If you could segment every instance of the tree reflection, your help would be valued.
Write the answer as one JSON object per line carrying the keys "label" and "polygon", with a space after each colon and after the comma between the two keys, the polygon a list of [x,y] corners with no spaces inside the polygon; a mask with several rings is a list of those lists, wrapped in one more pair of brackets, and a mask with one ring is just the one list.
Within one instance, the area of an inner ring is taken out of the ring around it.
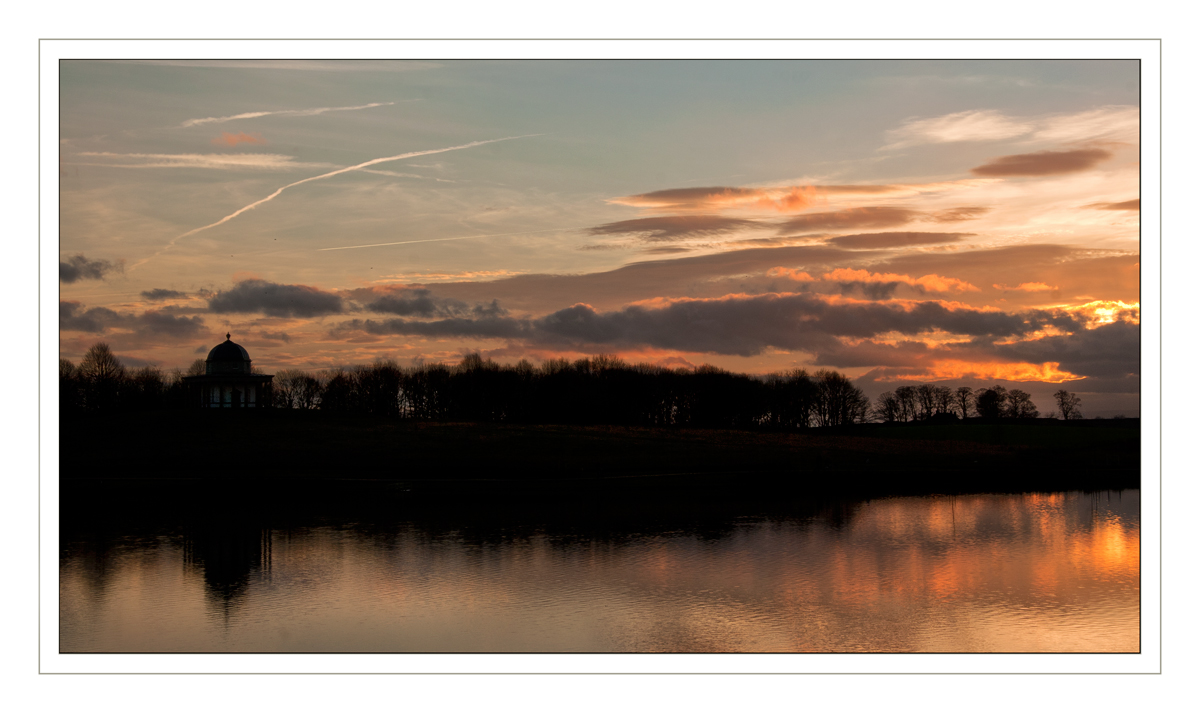
{"label": "tree reflection", "polygon": [[252,580],[261,573],[270,569],[271,549],[271,532],[263,523],[235,516],[193,522],[188,528],[184,541],[184,564],[202,573],[206,593],[210,600],[228,614],[231,610],[246,594]]}

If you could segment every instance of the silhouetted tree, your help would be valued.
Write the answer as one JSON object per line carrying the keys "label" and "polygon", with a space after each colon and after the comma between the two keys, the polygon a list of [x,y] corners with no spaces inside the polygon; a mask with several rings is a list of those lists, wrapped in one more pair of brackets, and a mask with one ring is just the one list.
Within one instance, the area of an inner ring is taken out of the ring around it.
{"label": "silhouetted tree", "polygon": [[1082,419],[1083,415],[1080,409],[1081,400],[1077,397],[1075,393],[1068,392],[1063,388],[1053,394],[1059,411],[1064,420]]}
{"label": "silhouetted tree", "polygon": [[1011,418],[1037,418],[1039,413],[1032,401],[1030,395],[1026,392],[1014,389],[1008,392],[1007,397],[1007,403],[1005,411],[1005,415]]}
{"label": "silhouetted tree", "polygon": [[277,371],[273,382],[274,405],[278,408],[291,409],[316,409],[320,399],[322,384],[317,378],[301,370],[295,369],[285,369]]}
{"label": "silhouetted tree", "polygon": [[85,399],[84,406],[89,409],[112,409],[118,405],[121,387],[125,377],[125,368],[106,343],[98,342],[88,349],[79,366],[77,374],[85,387]]}
{"label": "silhouetted tree", "polygon": [[419,420],[437,420],[445,418],[450,414],[450,370],[442,364],[435,364],[418,367],[405,374],[402,384],[401,401],[402,413]]}
{"label": "silhouetted tree", "polygon": [[884,392],[877,397],[874,412],[876,420],[886,423],[892,423],[901,420],[902,416],[902,410],[898,400],[893,392]]}
{"label": "silhouetted tree", "polygon": [[324,375],[320,404],[319,408],[323,411],[342,414],[353,413],[355,404],[355,396],[354,379],[341,369],[334,369]]}
{"label": "silhouetted tree", "polygon": [[975,409],[980,418],[991,419],[997,419],[1005,415],[1005,411],[1007,399],[1007,389],[998,385],[991,388],[980,388],[975,393]]}
{"label": "silhouetted tree", "polygon": [[929,418],[935,413],[936,407],[936,388],[930,384],[921,384],[916,387],[916,397],[918,409],[917,419],[924,420]]}
{"label": "silhouetted tree", "polygon": [[967,419],[972,411],[974,406],[974,392],[970,387],[964,386],[960,386],[954,392],[954,408],[963,420]]}
{"label": "silhouetted tree", "polygon": [[81,406],[82,400],[76,366],[69,360],[60,358],[59,365],[60,408],[63,413],[74,412]]}
{"label": "silhouetted tree", "polygon": [[198,376],[206,374],[206,360],[204,359],[197,358],[188,367],[184,374],[186,376]]}
{"label": "silhouetted tree", "polygon": [[936,414],[947,414],[953,412],[954,400],[954,394],[950,387],[944,385],[934,386],[934,410]]}
{"label": "silhouetted tree", "polygon": [[369,366],[358,366],[351,371],[354,382],[354,393],[357,398],[356,410],[369,414],[388,417],[400,416],[400,394],[403,375],[401,369],[391,360],[380,360]]}
{"label": "silhouetted tree", "polygon": [[763,423],[778,428],[791,429],[809,427],[816,391],[815,384],[804,369],[797,369],[787,373],[775,373],[767,375],[763,380],[765,386]]}
{"label": "silhouetted tree", "polygon": [[848,425],[865,421],[869,410],[870,403],[863,393],[844,375],[834,371],[821,370],[814,375],[817,387],[816,394],[815,415],[819,426],[835,426]]}
{"label": "silhouetted tree", "polygon": [[905,421],[916,420],[918,411],[917,398],[917,391],[916,387],[909,385],[896,388],[895,395],[900,411],[900,420]]}
{"label": "silhouetted tree", "polygon": [[166,387],[162,372],[155,366],[147,365],[128,374],[124,391],[125,395],[123,406],[128,409],[139,410],[151,410],[163,408]]}

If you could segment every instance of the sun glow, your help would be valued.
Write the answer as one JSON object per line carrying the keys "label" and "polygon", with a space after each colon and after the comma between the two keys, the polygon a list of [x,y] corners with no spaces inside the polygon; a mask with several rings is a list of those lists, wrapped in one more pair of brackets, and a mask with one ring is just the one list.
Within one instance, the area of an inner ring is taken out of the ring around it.
{"label": "sun glow", "polygon": [[927,367],[922,373],[892,375],[889,380],[902,381],[920,381],[966,379],[976,379],[988,381],[997,380],[1024,382],[1034,382],[1061,383],[1085,378],[1060,369],[1060,362],[1047,362],[1040,364],[1017,362],[1011,363],[989,362],[971,362],[960,360],[939,360]]}
{"label": "sun glow", "polygon": [[1126,303],[1120,300],[1097,300],[1080,305],[1063,307],[1065,311],[1084,317],[1086,329],[1092,329],[1119,321],[1129,322],[1133,324],[1140,324],[1140,302]]}

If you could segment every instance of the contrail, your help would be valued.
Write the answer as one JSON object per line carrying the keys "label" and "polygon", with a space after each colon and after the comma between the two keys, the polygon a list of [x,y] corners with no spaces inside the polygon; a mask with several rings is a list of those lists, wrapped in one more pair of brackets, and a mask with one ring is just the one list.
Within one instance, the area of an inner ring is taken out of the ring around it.
{"label": "contrail", "polygon": [[553,229],[530,231],[522,231],[510,233],[498,234],[486,234],[447,238],[415,240],[395,242],[349,246],[342,246],[318,249],[318,251],[327,251],[366,248],[386,246],[404,245],[409,244],[460,240],[477,238],[511,236],[580,229],[581,228],[555,228]]}
{"label": "contrail", "polygon": [[339,169],[323,174],[303,179],[281,187],[271,194],[232,213],[215,222],[189,231],[174,238],[165,246],[151,256],[133,264],[129,269],[131,271],[170,248],[180,240],[203,231],[220,225],[279,196],[284,190],[306,183],[331,177],[381,163],[419,156],[469,148],[490,143],[542,135],[534,134],[471,142],[451,147],[407,153],[393,156],[374,159],[352,166]]}
{"label": "contrail", "polygon": [[223,123],[228,121],[255,118],[272,115],[310,116],[333,111],[348,111],[385,106],[391,106],[397,102],[381,102],[357,106],[341,107],[324,107],[308,109],[250,112],[222,117],[210,117],[186,120],[179,126],[188,127],[211,123]]}

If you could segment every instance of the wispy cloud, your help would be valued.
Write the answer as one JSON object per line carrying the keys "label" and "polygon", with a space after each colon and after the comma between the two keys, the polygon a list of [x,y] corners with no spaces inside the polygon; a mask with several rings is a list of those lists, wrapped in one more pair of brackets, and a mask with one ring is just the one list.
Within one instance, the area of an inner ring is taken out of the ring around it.
{"label": "wispy cloud", "polygon": [[222,123],[230,121],[257,118],[268,116],[312,116],[335,111],[351,111],[393,105],[398,102],[378,102],[363,105],[343,107],[323,107],[304,109],[267,111],[247,112],[230,116],[197,118],[186,120],[179,125],[184,128],[213,123]]}
{"label": "wispy cloud", "polygon": [[610,223],[590,228],[588,232],[592,235],[635,234],[645,241],[650,242],[667,241],[692,237],[717,235],[760,226],[756,221],[710,215],[687,215],[683,216],[669,216],[635,219]]}
{"label": "wispy cloud", "polygon": [[908,120],[902,127],[887,131],[889,142],[883,149],[898,149],[921,144],[972,141],[994,141],[1012,138],[1029,133],[1031,129],[1027,122],[1013,119],[993,110],[969,110],[932,118]]}
{"label": "wispy cloud", "polygon": [[224,60],[103,60],[107,63],[198,68],[203,69],[261,69],[295,71],[352,72],[368,71],[385,72],[402,72],[441,68],[442,64],[426,61],[395,60]]}
{"label": "wispy cloud", "polygon": [[402,245],[433,242],[452,241],[481,238],[526,235],[551,232],[560,232],[579,228],[555,228],[546,230],[530,231],[525,231],[497,234],[484,234],[444,238],[403,241],[371,244],[331,247],[318,249],[318,251],[326,251],[356,249]]}
{"label": "wispy cloud", "polygon": [[1140,198],[1126,201],[1113,203],[1096,203],[1085,205],[1086,208],[1105,210],[1126,211],[1140,211]]}
{"label": "wispy cloud", "polygon": [[838,230],[862,228],[881,228],[901,225],[921,218],[922,214],[911,209],[888,206],[871,206],[838,211],[800,215],[783,223],[780,228],[781,233],[804,231],[808,232],[820,230]]}
{"label": "wispy cloud", "polygon": [[241,143],[260,144],[268,143],[258,134],[249,134],[242,132],[235,134],[228,132],[222,132],[222,136],[212,139],[212,143],[215,145],[235,146]]}
{"label": "wispy cloud", "polygon": [[1058,290],[1058,287],[1048,285],[1041,282],[1027,282],[1014,286],[1010,286],[1002,284],[993,284],[993,288],[1004,291],[1015,291],[1032,292],[1053,291]]}
{"label": "wispy cloud", "polygon": [[290,188],[314,181],[321,180],[381,163],[419,156],[464,149],[497,142],[540,135],[534,134],[471,142],[461,145],[437,149],[411,152],[394,156],[378,158],[316,176],[311,177],[285,185],[266,197],[241,208],[213,223],[190,230],[169,241],[167,245],[150,257],[137,262],[129,270],[135,269],[149,260],[175,245],[179,240],[225,223],[244,213],[272,200]]}
{"label": "wispy cloud", "polygon": [[1091,140],[1136,140],[1141,116],[1138,107],[1118,105],[1102,107],[1082,112],[1034,117],[1011,117],[994,110],[969,110],[936,117],[909,120],[900,127],[886,132],[887,144],[880,150],[892,150],[927,144],[996,141],[1020,138],[1031,141],[1064,143]]}
{"label": "wispy cloud", "polygon": [[799,210],[809,206],[829,195],[874,195],[901,191],[902,187],[887,185],[792,185],[772,187],[730,187],[724,186],[668,189],[610,199],[607,203],[643,208],[674,211],[721,210],[738,208],[772,210],[782,212]]}
{"label": "wispy cloud", "polygon": [[881,232],[879,233],[866,233],[841,236],[830,239],[828,243],[837,247],[858,250],[874,250],[961,242],[963,238],[972,236],[972,233],[893,232]]}
{"label": "wispy cloud", "polygon": [[326,163],[299,162],[292,156],[273,154],[153,154],[137,153],[81,152],[78,156],[92,157],[101,160],[88,163],[65,162],[69,165],[88,165],[121,168],[195,168],[225,170],[292,170],[308,168],[324,168],[331,165]]}

